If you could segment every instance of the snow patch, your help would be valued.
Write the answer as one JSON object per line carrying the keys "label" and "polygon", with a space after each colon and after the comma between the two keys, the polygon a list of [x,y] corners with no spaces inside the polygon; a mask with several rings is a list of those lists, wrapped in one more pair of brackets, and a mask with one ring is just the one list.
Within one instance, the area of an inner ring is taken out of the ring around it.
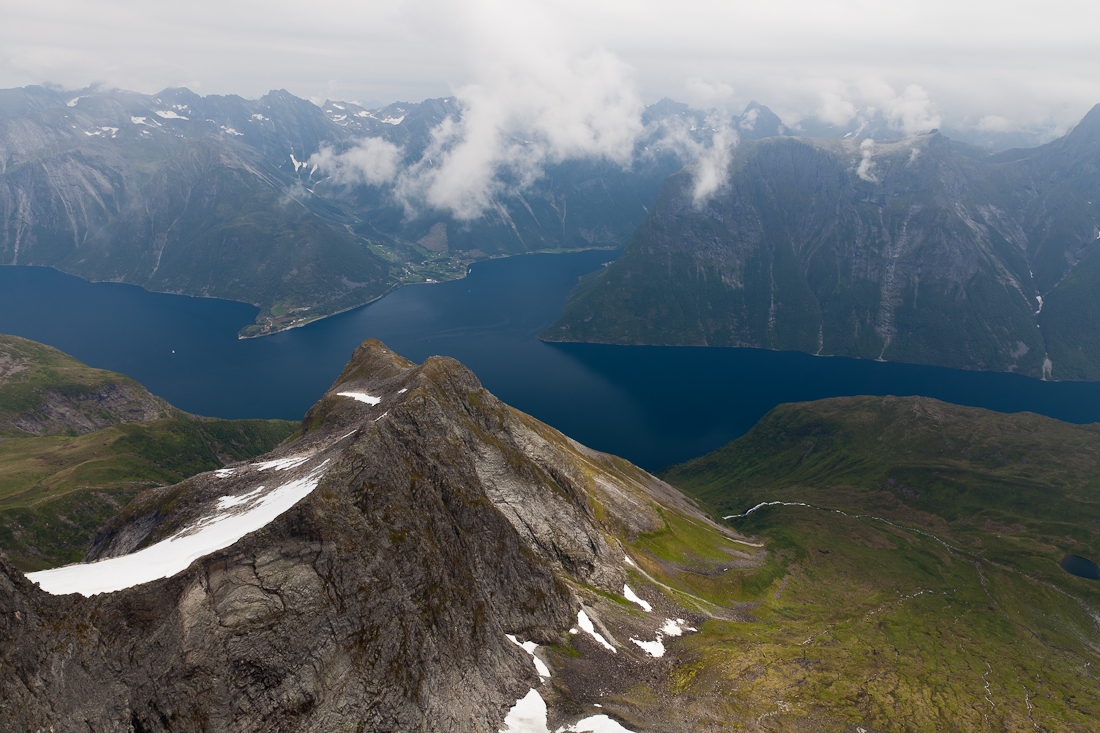
{"label": "snow patch", "polygon": [[531,656],[538,673],[542,678],[549,678],[551,675],[549,669],[545,663],[535,655],[538,645],[534,642],[519,642],[515,635],[510,634],[506,634],[506,637],[515,644],[523,649]]}
{"label": "snow patch", "polygon": [[678,618],[674,620],[670,619],[666,619],[665,624],[660,628],[660,632],[669,636],[678,636],[682,635],[684,631],[697,631],[696,628],[688,626],[685,620]]}
{"label": "snow patch", "polygon": [[236,469],[228,468],[214,470],[214,474],[219,478],[225,478],[232,475],[236,472]]}
{"label": "snow patch", "polygon": [[631,637],[630,641],[636,644],[643,649],[646,653],[652,657],[657,658],[663,657],[665,650],[662,640],[661,634],[658,634],[656,640],[651,642],[638,640]]}
{"label": "snow patch", "polygon": [[634,733],[606,715],[601,714],[596,716],[591,716],[580,721],[570,726],[558,729],[557,733]]}
{"label": "snow patch", "polygon": [[327,460],[305,476],[282,485],[257,498],[244,512],[225,512],[221,499],[218,507],[222,512],[201,519],[168,539],[131,554],[91,563],[84,563],[28,574],[29,580],[39,584],[44,591],[57,595],[75,593],[87,596],[115,591],[174,575],[186,569],[195,560],[233,544],[245,536],[264,527],[313,491],[324,475],[323,468],[329,461]]}
{"label": "snow patch", "polygon": [[294,468],[308,461],[312,456],[308,455],[306,456],[298,456],[276,459],[253,464],[258,470],[263,471],[273,468],[280,471]]}
{"label": "snow patch", "polygon": [[590,635],[599,643],[612,652],[617,653],[617,649],[610,644],[600,633],[596,631],[592,622],[583,609],[578,612],[578,624],[580,628]]}
{"label": "snow patch", "polygon": [[405,117],[401,116],[402,117],[390,118],[385,118],[380,121],[387,124],[395,125],[400,124]]}
{"label": "snow patch", "polygon": [[647,612],[651,612],[652,608],[651,604],[637,596],[629,587],[630,586],[624,584],[624,597],[628,600],[640,606]]}
{"label": "snow patch", "polygon": [[636,568],[638,567],[635,563],[629,556],[630,555],[624,555],[625,560],[626,564]]}
{"label": "snow patch", "polygon": [[532,687],[525,697],[521,698],[510,710],[504,721],[504,727],[499,733],[549,733],[546,723],[547,711],[546,705],[539,692]]}
{"label": "snow patch", "polygon": [[146,117],[131,116],[130,119],[133,124],[146,124]]}
{"label": "snow patch", "polygon": [[165,119],[177,119],[188,120],[189,118],[182,116],[171,110],[154,110],[155,114]]}
{"label": "snow patch", "polygon": [[238,131],[233,128],[222,125],[220,128],[227,133],[233,135],[239,136],[243,136],[245,134]]}
{"label": "snow patch", "polygon": [[657,632],[656,640],[651,642],[635,639],[631,637],[630,641],[636,644],[648,654],[652,657],[656,658],[663,657],[665,650],[663,643],[664,636],[670,636],[677,637],[682,635],[685,630],[696,631],[697,629],[687,626],[687,622],[679,618],[675,620],[670,619],[666,619],[664,624]]}
{"label": "snow patch", "polygon": [[397,392],[400,394],[407,392],[407,388],[403,388]]}
{"label": "snow patch", "polygon": [[262,485],[245,494],[238,496],[233,496],[229,495],[221,497],[218,501],[217,509],[225,509],[247,503],[258,497],[265,487]]}
{"label": "snow patch", "polygon": [[251,119],[259,121],[267,121],[268,118],[265,117],[261,114],[257,113],[251,115]]}
{"label": "snow patch", "polygon": [[343,396],[352,398],[370,405],[376,405],[380,403],[381,399],[361,392],[342,392],[337,395],[339,396]]}
{"label": "snow patch", "polygon": [[84,98],[86,95],[82,96],[78,96],[65,103],[69,107],[75,107],[80,99]]}
{"label": "snow patch", "polygon": [[[539,692],[532,688],[527,695],[516,702],[507,715],[500,733],[550,733],[546,723],[547,707]],[[560,727],[555,733],[634,733],[604,714],[584,718],[573,725]]]}

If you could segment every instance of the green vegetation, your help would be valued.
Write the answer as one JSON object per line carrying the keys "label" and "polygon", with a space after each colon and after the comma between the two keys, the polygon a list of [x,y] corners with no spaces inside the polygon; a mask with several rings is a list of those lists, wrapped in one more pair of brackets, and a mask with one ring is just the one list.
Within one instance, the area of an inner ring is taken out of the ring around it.
{"label": "green vegetation", "polygon": [[270,451],[297,430],[297,423],[277,420],[201,420],[175,416],[150,422],[117,425],[82,436],[9,438],[0,442],[0,546],[24,573],[81,560],[97,529],[142,491],[153,486],[173,484],[195,474]]}
{"label": "green vegetation", "polygon": [[[715,577],[704,598],[717,602],[716,590],[729,594],[724,607],[741,615],[738,621],[713,620],[679,642],[680,661],[671,668],[664,691],[689,709],[697,705],[722,716],[730,727],[794,730],[807,718],[888,730],[1092,731],[1100,714],[1096,667],[1100,660],[1100,583],[1068,575],[1056,563],[1067,552],[1096,559],[1100,550],[1100,427],[1066,424],[1031,414],[1005,415],[918,398],[857,398],[777,406],[747,435],[716,452],[666,471],[665,480],[709,503],[721,515],[741,515],[762,502],[781,502],[728,521],[738,531],[758,537],[766,544],[768,560]],[[705,555],[680,522],[669,521],[667,530],[638,538],[639,560],[647,572],[681,553]]]}
{"label": "green vegetation", "polygon": [[[152,396],[138,383],[122,374],[91,368],[59,350],[36,342],[10,335],[0,334],[0,435],[27,435],[27,431],[15,425],[28,417],[47,432],[73,432],[76,428],[76,422],[68,423],[40,414],[41,406],[51,397],[73,408],[83,424],[97,423],[103,425],[126,420],[125,414],[133,410],[153,416],[167,416],[175,412],[167,403]],[[111,387],[121,388],[122,399],[106,407],[86,399]]]}
{"label": "green vegetation", "polygon": [[174,484],[189,476],[270,451],[297,429],[297,423],[277,420],[221,420],[192,417],[148,393],[139,383],[121,374],[92,368],[53,347],[0,333],[0,547],[25,573],[81,560],[97,529],[142,491],[150,487]]}

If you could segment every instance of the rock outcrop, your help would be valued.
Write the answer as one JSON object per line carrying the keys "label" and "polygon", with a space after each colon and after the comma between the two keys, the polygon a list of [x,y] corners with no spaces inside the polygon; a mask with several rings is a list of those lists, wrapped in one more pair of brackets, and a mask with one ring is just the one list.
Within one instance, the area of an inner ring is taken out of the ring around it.
{"label": "rock outcrop", "polygon": [[125,375],[89,367],[70,356],[49,346],[15,336],[0,334],[0,435],[26,435],[85,434],[119,423],[138,422],[184,414]]}

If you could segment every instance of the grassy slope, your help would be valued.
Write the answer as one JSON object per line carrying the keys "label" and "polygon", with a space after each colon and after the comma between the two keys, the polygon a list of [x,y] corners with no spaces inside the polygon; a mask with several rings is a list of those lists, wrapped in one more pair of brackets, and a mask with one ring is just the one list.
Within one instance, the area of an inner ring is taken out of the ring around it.
{"label": "grassy slope", "polygon": [[[0,334],[0,437],[0,458],[0,546],[20,569],[28,572],[80,560],[97,529],[142,490],[154,485],[174,484],[189,476],[270,451],[296,429],[297,423],[274,420],[199,420],[150,395],[139,383],[121,374],[92,368],[52,347],[18,337]],[[64,397],[74,410],[82,396],[91,395],[111,385],[129,388],[133,398],[114,413],[99,407],[78,408],[95,411],[99,421],[120,423],[79,437],[71,426],[67,434],[32,438],[11,426],[13,418],[37,412],[47,391]],[[158,414],[160,418],[149,422],[131,422],[126,406],[143,405],[142,414]]]}
{"label": "grassy slope", "polygon": [[[1100,430],[1095,426],[1072,426],[1030,414],[1004,415],[917,398],[845,398],[777,407],[749,434],[717,452],[670,470],[664,478],[727,514],[743,512],[763,501],[803,502],[812,506],[772,506],[730,523],[740,531],[761,537],[770,553],[762,566],[704,573],[706,533],[671,517],[665,532],[637,539],[634,556],[641,566],[660,580],[743,615],[740,621],[711,620],[676,644],[677,658],[665,679],[637,687],[634,699],[665,698],[691,718],[730,728],[793,730],[806,718],[887,730],[1092,730],[1100,712],[1094,667],[1100,660],[1100,583],[1068,576],[1055,563],[1065,552],[1100,558]],[[668,572],[677,553],[701,567]]]}
{"label": "grassy slope", "polygon": [[[90,367],[59,350],[49,346],[15,336],[0,334],[0,435],[19,435],[23,433],[5,424],[15,416],[35,411],[43,399],[42,390],[49,389],[71,399],[76,399],[112,385],[131,387],[149,400],[154,400],[139,383],[124,375]],[[173,410],[164,402],[164,417]]]}
{"label": "grassy slope", "polygon": [[79,437],[46,437],[12,438],[0,442],[0,546],[24,573],[81,560],[96,530],[136,495],[151,486],[174,484],[189,476],[270,451],[297,429],[297,423],[277,420],[195,420],[177,416],[149,422],[117,425]]}

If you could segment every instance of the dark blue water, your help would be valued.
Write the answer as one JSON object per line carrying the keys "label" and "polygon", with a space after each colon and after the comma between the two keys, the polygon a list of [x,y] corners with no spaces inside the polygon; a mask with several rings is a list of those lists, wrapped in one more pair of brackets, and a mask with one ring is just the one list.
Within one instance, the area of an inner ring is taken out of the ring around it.
{"label": "dark blue water", "polygon": [[1072,422],[1100,422],[1100,383],[1046,383],[1010,374],[983,373],[759,350],[543,344],[535,336],[559,315],[567,293],[579,276],[614,258],[614,253],[597,251],[562,255],[533,255],[476,263],[465,280],[404,288],[368,306],[271,337],[241,341],[235,333],[254,319],[256,308],[238,303],[149,293],[132,285],[88,283],[46,268],[0,267],[0,330],[50,344],[93,366],[126,373],[182,409],[210,416],[299,418],[332,383],[358,343],[372,336],[417,362],[433,354],[451,355],[469,366],[493,394],[592,447],[618,454],[650,470],[701,455],[739,436],[777,403],[853,394],[915,394],[1007,412],[1029,410]]}
{"label": "dark blue water", "polygon": [[1075,576],[1087,579],[1100,580],[1100,566],[1093,562],[1085,558],[1079,556],[1067,554],[1059,563],[1060,567],[1069,573]]}

